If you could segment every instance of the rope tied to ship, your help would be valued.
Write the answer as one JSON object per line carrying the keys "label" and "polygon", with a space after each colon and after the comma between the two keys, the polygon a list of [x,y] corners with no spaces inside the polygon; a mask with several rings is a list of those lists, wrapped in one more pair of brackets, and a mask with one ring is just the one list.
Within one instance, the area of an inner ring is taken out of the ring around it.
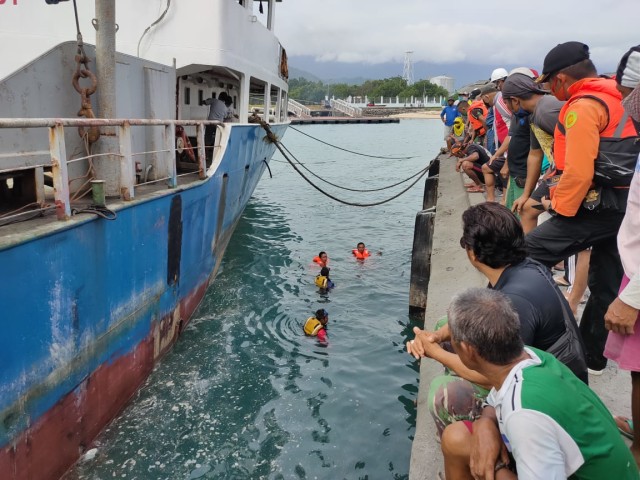
{"label": "rope tied to ship", "polygon": [[[265,141],[273,143],[287,161],[301,177],[315,189],[324,195],[333,200],[346,205],[358,207],[370,207],[385,204],[401,196],[409,190],[423,177],[427,174],[434,161],[433,159],[427,166],[417,173],[397,184],[403,183],[417,176],[413,182],[407,187],[398,193],[386,199],[380,201],[368,203],[359,203],[343,200],[327,192],[313,182],[301,171],[290,157],[291,156],[298,164],[303,165],[280,141],[275,133],[272,132],[268,123],[262,119],[258,119],[259,123],[266,132]],[[328,183],[328,180],[320,179]],[[374,192],[380,189],[375,189]]]}
{"label": "rope tied to ship", "polygon": [[81,208],[76,209],[76,208],[71,209],[72,216],[83,213],[94,214],[103,218],[107,220],[116,220],[117,216],[116,212],[106,207],[98,205],[88,205],[88,206]]}

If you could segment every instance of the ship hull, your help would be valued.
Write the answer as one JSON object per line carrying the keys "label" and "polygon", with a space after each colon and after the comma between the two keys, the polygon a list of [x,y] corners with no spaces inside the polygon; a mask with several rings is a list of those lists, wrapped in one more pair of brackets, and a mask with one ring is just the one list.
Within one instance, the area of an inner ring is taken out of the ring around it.
{"label": "ship hull", "polygon": [[[264,140],[264,132],[259,125],[233,125],[221,162],[206,179],[129,202],[117,210],[117,219],[112,221],[90,216],[65,228],[55,227],[52,231],[17,239],[14,245],[0,249],[0,259],[6,286],[0,290],[6,332],[0,337],[0,451],[0,473],[11,480],[59,478],[89,446],[101,429],[121,411],[164,353],[176,341],[215,276],[234,229],[275,148]],[[286,124],[271,126],[278,137],[284,133]]]}

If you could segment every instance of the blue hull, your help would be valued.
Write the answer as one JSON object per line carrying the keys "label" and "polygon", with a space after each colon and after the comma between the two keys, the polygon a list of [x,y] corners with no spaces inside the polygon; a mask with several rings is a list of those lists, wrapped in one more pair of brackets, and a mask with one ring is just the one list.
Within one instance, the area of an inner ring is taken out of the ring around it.
{"label": "blue hull", "polygon": [[[259,125],[232,126],[230,138],[220,165],[212,176],[198,182],[130,202],[117,211],[117,220],[109,221],[91,216],[83,220],[74,219],[63,229],[57,228],[46,234],[25,238],[1,250],[2,287],[0,293],[4,331],[0,340],[0,472],[10,472],[9,478],[54,478],[67,469],[71,455],[77,457],[95,435],[123,406],[160,357],[178,336],[216,273],[231,234],[276,147],[262,140],[265,132]],[[60,465],[36,465],[50,458],[61,457]],[[70,440],[68,432],[84,422],[82,432]],[[271,128],[281,138],[287,125],[276,125]],[[36,448],[54,450],[38,452]]]}

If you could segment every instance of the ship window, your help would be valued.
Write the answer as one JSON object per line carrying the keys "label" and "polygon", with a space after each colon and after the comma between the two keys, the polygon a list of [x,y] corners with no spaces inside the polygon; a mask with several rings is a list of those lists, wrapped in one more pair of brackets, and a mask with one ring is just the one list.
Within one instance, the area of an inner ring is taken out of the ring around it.
{"label": "ship window", "polygon": [[204,101],[204,91],[201,89],[199,89],[198,92],[198,105],[201,105]]}
{"label": "ship window", "polygon": [[185,87],[184,92],[184,104],[186,105],[190,105],[190,89],[189,87]]}

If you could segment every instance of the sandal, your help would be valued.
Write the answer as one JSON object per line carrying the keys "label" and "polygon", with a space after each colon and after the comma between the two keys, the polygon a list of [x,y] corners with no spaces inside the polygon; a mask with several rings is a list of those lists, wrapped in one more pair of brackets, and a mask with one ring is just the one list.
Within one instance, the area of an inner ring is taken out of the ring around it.
{"label": "sandal", "polygon": [[633,421],[628,418],[620,416],[614,416],[614,420],[617,426],[620,433],[625,437],[632,440],[634,439],[634,428]]}
{"label": "sandal", "polygon": [[473,187],[470,187],[465,190],[469,193],[482,193],[484,192],[484,188],[482,186],[478,186],[474,185]]}
{"label": "sandal", "polygon": [[564,276],[558,275],[557,275],[553,277],[554,282],[559,286],[566,287],[567,287],[571,285],[571,283],[566,280]]}

